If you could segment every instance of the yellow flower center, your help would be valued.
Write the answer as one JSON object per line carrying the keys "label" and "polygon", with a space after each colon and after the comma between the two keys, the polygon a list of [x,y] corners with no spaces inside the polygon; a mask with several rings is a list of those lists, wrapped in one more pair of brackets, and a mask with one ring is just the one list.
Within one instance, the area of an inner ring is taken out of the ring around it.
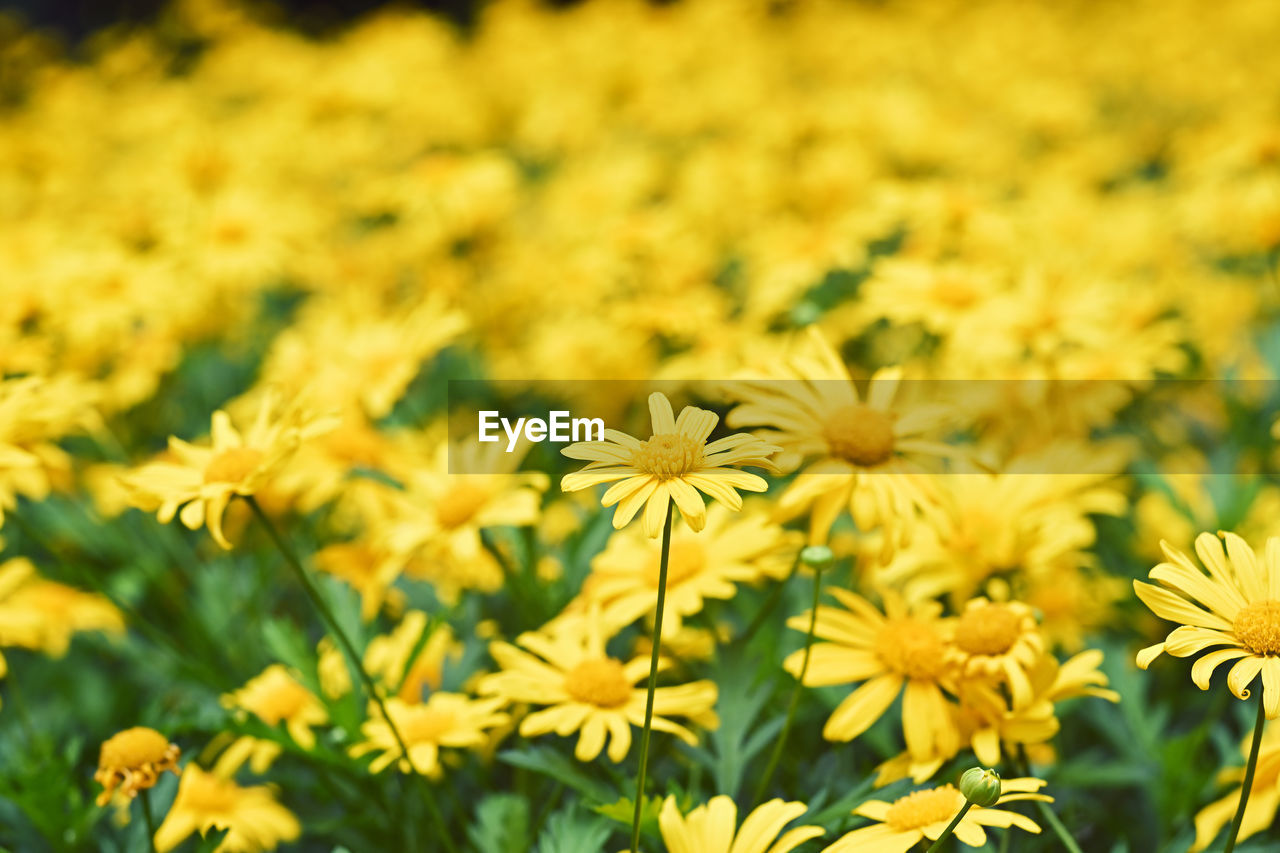
{"label": "yellow flower center", "polygon": [[837,408],[824,424],[823,435],[832,455],[856,465],[867,467],[878,465],[891,458],[894,448],[893,424],[889,416],[864,404],[856,403]]}
{"label": "yellow flower center", "polygon": [[166,737],[151,728],[143,727],[135,727],[120,732],[113,736],[102,744],[100,756],[100,766],[106,768],[138,768],[148,764],[160,764],[166,757],[170,745]]}
{"label": "yellow flower center", "polygon": [[330,453],[342,460],[352,464],[376,467],[382,449],[377,437],[370,429],[345,424],[325,437],[325,444]]}
{"label": "yellow flower center", "polygon": [[877,638],[876,651],[881,660],[889,669],[913,679],[934,679],[943,668],[944,644],[932,626],[918,619],[908,617],[888,621]]}
{"label": "yellow flower center", "polygon": [[306,705],[311,695],[309,691],[301,685],[289,680],[273,685],[274,689],[257,697],[249,709],[256,715],[269,725],[274,725],[282,720],[286,720],[301,712]]}
{"label": "yellow flower center", "polygon": [[249,477],[261,464],[264,458],[264,453],[251,448],[241,447],[223,451],[211,459],[205,470],[204,483],[239,483]]}
{"label": "yellow flower center", "polygon": [[919,829],[933,823],[952,820],[964,801],[963,796],[950,783],[934,789],[917,791],[896,800],[887,811],[884,822],[895,830],[902,832]]}
{"label": "yellow flower center", "polygon": [[689,473],[699,467],[703,460],[703,445],[686,436],[672,433],[653,435],[649,440],[640,442],[640,447],[633,452],[632,461],[634,466],[645,472],[663,479],[679,477]]}
{"label": "yellow flower center", "polygon": [[423,706],[417,709],[398,723],[407,744],[430,742],[437,742],[457,723],[453,711]]}
{"label": "yellow flower center", "polygon": [[[667,582],[668,590],[701,573],[706,566],[707,562],[705,550],[698,542],[673,542],[670,547]],[[660,574],[660,553],[655,555],[646,572],[646,579],[650,587],[657,588]]]}
{"label": "yellow flower center", "polygon": [[490,495],[488,490],[468,482],[462,481],[453,486],[439,499],[436,509],[437,520],[445,529],[454,529],[472,520],[487,501]]}
{"label": "yellow flower center", "polygon": [[1239,611],[1233,623],[1233,632],[1244,648],[1258,655],[1280,655],[1280,601],[1272,600],[1264,600],[1247,606]]}
{"label": "yellow flower center", "polygon": [[572,698],[580,702],[603,708],[617,708],[627,703],[632,693],[632,685],[627,681],[623,665],[613,658],[583,660],[565,675],[565,688]]}
{"label": "yellow flower center", "polygon": [[967,654],[995,656],[1006,653],[1016,642],[1021,632],[1021,617],[1009,608],[998,603],[966,610],[957,623],[955,637],[956,645]]}

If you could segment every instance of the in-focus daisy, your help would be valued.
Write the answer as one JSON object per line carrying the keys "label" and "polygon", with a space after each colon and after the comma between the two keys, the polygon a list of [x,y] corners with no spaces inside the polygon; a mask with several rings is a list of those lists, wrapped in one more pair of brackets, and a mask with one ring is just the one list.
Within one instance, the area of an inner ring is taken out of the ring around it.
{"label": "in-focus daisy", "polygon": [[1184,554],[1162,541],[1167,560],[1154,567],[1148,575],[1161,586],[1134,581],[1136,595],[1160,618],[1181,623],[1163,641],[1138,652],[1137,665],[1144,670],[1163,652],[1185,658],[1219,646],[1198,659],[1191,669],[1192,680],[1203,690],[1207,690],[1215,667],[1234,660],[1227,679],[1228,687],[1239,699],[1249,698],[1248,686],[1261,674],[1266,719],[1280,717],[1280,616],[1280,537],[1268,538],[1263,560],[1235,533],[1220,532],[1218,537],[1203,532],[1195,540],[1195,550],[1208,571],[1207,575]]}
{"label": "in-focus daisy", "polygon": [[1035,616],[1028,606],[1019,602],[992,602],[981,596],[970,600],[955,623],[952,642],[947,651],[948,660],[956,665],[962,678],[982,677],[1007,684],[1015,707],[1026,706],[1032,700],[1032,688],[1028,673],[1044,650],[1044,641],[1038,629]]}
{"label": "in-focus daisy", "polygon": [[643,441],[616,430],[605,429],[603,441],[579,442],[564,448],[561,453],[570,458],[589,461],[583,470],[566,475],[561,484],[563,491],[574,491],[605,483],[614,483],[601,498],[603,507],[617,505],[613,519],[614,528],[621,529],[644,507],[644,530],[649,537],[657,537],[662,530],[672,500],[691,529],[699,532],[706,523],[706,507],[700,491],[738,511],[743,503],[736,489],[763,493],[768,488],[764,478],[734,468],[755,467],[777,471],[768,458],[780,448],[748,434],[736,434],[706,443],[719,420],[715,413],[688,405],[676,418],[669,400],[659,391],[648,397],[653,435]]}
{"label": "in-focus daisy", "polygon": [[732,798],[720,794],[682,817],[674,796],[667,796],[660,813],[659,823],[664,843],[669,853],[781,853],[787,853],[804,842],[825,834],[819,826],[797,826],[778,837],[784,827],[807,811],[805,804],[774,799],[759,806],[746,817],[740,828],[736,827],[737,807]]}
{"label": "in-focus daisy", "polygon": [[[827,588],[842,606],[819,605],[814,635],[826,642],[814,643],[803,684],[811,687],[863,682],[834,709],[822,731],[825,739],[846,742],[868,730],[902,694],[902,722],[907,748],[914,757],[927,758],[956,749],[959,740],[951,705],[942,691],[951,689],[951,667],[947,660],[949,626],[939,618],[940,605],[932,601],[910,609],[896,596],[885,596],[886,613],[882,613],[869,602],[846,589]],[[783,665],[794,676],[798,676],[804,660],[803,648],[788,656]],[[809,610],[786,621],[789,628],[808,632],[810,620]]]}
{"label": "in-focus daisy", "polygon": [[489,738],[488,730],[508,723],[510,718],[497,710],[505,703],[501,698],[476,699],[460,694],[435,691],[425,703],[409,704],[397,698],[391,698],[385,702],[388,713],[408,748],[410,761],[404,759],[395,736],[387,722],[376,715],[363,724],[362,730],[365,740],[350,748],[350,755],[357,757],[373,752],[380,752],[369,767],[370,772],[377,773],[398,760],[399,771],[407,773],[413,769],[432,778],[440,777],[442,770],[440,749],[444,747],[463,749],[483,746]]}
{"label": "in-focus daisy", "polygon": [[[852,813],[874,820],[873,824],[848,833],[824,849],[822,853],[905,853],[924,839],[937,840],[966,803],[964,795],[952,784],[914,791],[890,803],[878,800],[866,801]],[[1031,833],[1040,833],[1040,826],[1024,816],[1004,809],[973,805],[953,830],[955,838],[975,848],[986,843],[985,827],[1018,828]],[[1002,793],[996,805],[1025,800],[1053,801],[1051,797],[1037,793],[1046,783],[1042,780],[1028,777],[1002,780]]]}
{"label": "in-focus daisy", "polygon": [[203,836],[212,829],[230,831],[213,853],[254,853],[275,849],[280,843],[297,839],[301,833],[301,825],[291,811],[279,803],[268,786],[240,786],[231,780],[206,771],[191,762],[183,771],[177,794],[164,820],[157,829],[154,841],[158,853],[168,853],[195,831]]}
{"label": "in-focus daisy", "polygon": [[195,446],[175,437],[169,438],[169,454],[175,461],[156,461],[143,466],[122,479],[136,507],[155,512],[162,523],[168,523],[176,514],[187,528],[194,530],[205,524],[216,542],[224,548],[232,547],[222,532],[222,515],[233,496],[252,496],[263,487],[304,439],[322,433],[333,426],[332,419],[307,416],[296,408],[278,411],[274,395],[266,394],[254,421],[244,433],[236,429],[228,412],[219,409],[212,417],[211,446]]}
{"label": "in-focus daisy", "polygon": [[162,773],[168,770],[178,775],[177,761],[182,751],[154,728],[134,727],[117,733],[102,744],[98,769],[93,778],[105,787],[97,799],[98,806],[106,805],[116,791],[131,799],[137,796],[139,791],[153,787]]}
{"label": "in-focus daisy", "polygon": [[[667,596],[663,627],[664,637],[676,634],[683,627],[683,618],[701,611],[705,599],[731,599],[739,584],[785,577],[799,547],[801,534],[784,530],[761,513],[750,513],[738,516],[720,504],[708,509],[706,528],[700,532],[682,528],[672,531],[667,580]],[[592,560],[592,570],[583,585],[582,599],[599,602],[605,622],[622,627],[655,610],[660,564],[660,547],[633,527],[614,533],[604,551]]]}
{"label": "in-focus daisy", "polygon": [[865,399],[859,393],[842,359],[813,326],[806,347],[768,378],[730,383],[730,393],[742,402],[727,418],[729,425],[765,427],[762,437],[783,447],[777,462],[785,471],[813,459],[780,498],[778,509],[783,518],[809,513],[811,543],[823,544],[839,514],[847,508],[863,531],[884,527],[883,556],[886,561],[896,548],[910,541],[918,513],[937,513],[940,497],[919,463],[923,458],[953,456],[955,449],[930,438],[952,416],[950,408],[936,404],[910,405],[894,401],[902,371],[895,369],[879,370],[871,379]]}
{"label": "in-focus daisy", "polygon": [[[631,726],[643,727],[647,689],[635,686],[649,675],[650,661],[648,655],[624,661],[609,656],[605,649],[606,638],[597,609],[583,614],[559,618],[553,632],[526,632],[515,640],[522,648],[503,642],[491,643],[490,652],[503,670],[483,677],[476,686],[480,693],[502,696],[508,702],[545,706],[523,718],[518,733],[529,738],[552,731],[564,737],[580,730],[575,756],[582,761],[595,760],[609,739],[608,754],[611,761],[622,762],[631,744]],[[659,687],[654,693],[653,729],[674,734],[692,746],[698,742],[693,733],[669,717],[682,716],[705,728],[718,727],[719,719],[713,709],[718,693],[716,684],[708,679],[677,686]],[[668,668],[672,661],[660,657],[658,671]]]}

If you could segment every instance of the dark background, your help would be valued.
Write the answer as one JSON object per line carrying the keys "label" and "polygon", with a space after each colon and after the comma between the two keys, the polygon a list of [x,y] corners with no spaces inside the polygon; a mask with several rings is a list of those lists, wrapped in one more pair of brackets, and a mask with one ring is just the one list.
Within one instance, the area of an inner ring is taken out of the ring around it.
{"label": "dark background", "polygon": [[[145,23],[154,19],[159,11],[167,5],[167,0],[0,0],[0,11],[17,11],[20,18],[28,24],[44,30],[56,32],[72,42],[112,24]],[[366,12],[391,5],[429,9],[465,24],[473,19],[476,9],[483,5],[483,0],[424,0],[391,2],[375,0],[275,0],[264,5],[279,7],[285,19],[298,28],[317,33],[334,29]]]}

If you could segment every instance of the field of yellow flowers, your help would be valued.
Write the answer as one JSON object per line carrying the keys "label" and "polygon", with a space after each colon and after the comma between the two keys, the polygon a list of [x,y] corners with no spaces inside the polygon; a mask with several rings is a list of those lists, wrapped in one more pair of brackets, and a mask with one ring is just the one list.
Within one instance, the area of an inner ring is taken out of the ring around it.
{"label": "field of yellow flowers", "polygon": [[0,851],[404,851],[458,853],[903,853],[928,849],[1124,853],[1280,850],[1280,616],[1280,7],[1260,0],[981,0],[590,0],[565,7],[496,0],[463,25],[400,7],[307,35],[279,11],[216,0],[178,0],[155,20],[64,45],[0,13]]}

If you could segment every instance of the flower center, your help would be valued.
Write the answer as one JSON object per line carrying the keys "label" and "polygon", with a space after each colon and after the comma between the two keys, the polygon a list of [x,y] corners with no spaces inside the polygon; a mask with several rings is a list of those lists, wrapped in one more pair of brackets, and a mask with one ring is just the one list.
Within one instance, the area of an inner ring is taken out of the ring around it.
{"label": "flower center", "polygon": [[892,670],[913,679],[931,679],[936,677],[943,667],[944,647],[941,639],[930,624],[908,617],[887,622],[877,638],[876,651],[883,663]]}
{"label": "flower center", "polygon": [[169,749],[169,742],[161,733],[146,727],[135,727],[120,732],[113,736],[102,744],[99,764],[104,767],[137,768],[147,764],[157,764],[163,761]]}
{"label": "flower center", "polygon": [[262,463],[264,456],[258,449],[243,448],[233,448],[223,451],[211,459],[205,470],[204,483],[238,483],[249,477]]}
{"label": "flower center", "polygon": [[1280,655],[1280,601],[1272,600],[1264,600],[1247,606],[1239,611],[1233,623],[1233,631],[1236,637],[1247,650],[1259,655]]}
{"label": "flower center", "polygon": [[342,460],[355,465],[363,465],[367,467],[376,467],[382,449],[375,434],[366,428],[349,425],[344,425],[325,437],[326,447],[332,454]]}
{"label": "flower center", "polygon": [[641,446],[633,452],[632,461],[634,465],[643,471],[663,479],[679,477],[691,472],[701,464],[703,459],[703,445],[686,436],[672,433],[653,435],[649,440],[641,442]]}
{"label": "flower center", "polygon": [[868,467],[880,464],[891,458],[894,447],[893,425],[889,416],[864,404],[856,403],[837,408],[823,425],[823,435],[832,455],[856,465]]}
{"label": "flower center", "polygon": [[964,802],[963,796],[950,783],[937,788],[913,792],[895,801],[888,810],[884,822],[896,831],[910,831],[938,822],[951,820]]}
{"label": "flower center", "polygon": [[[698,542],[671,542],[668,567],[667,584],[668,589],[676,586],[702,572],[707,563],[705,551]],[[656,554],[646,570],[646,579],[650,587],[657,588],[660,574],[660,554]]]}
{"label": "flower center", "polygon": [[617,708],[627,703],[632,693],[632,686],[626,679],[623,664],[612,658],[583,660],[565,675],[565,688],[572,698],[580,702],[604,708]]}
{"label": "flower center", "polygon": [[969,654],[994,656],[1004,654],[1015,644],[1021,632],[1021,618],[1009,608],[998,603],[966,610],[960,618],[956,627],[955,642],[960,649]]}
{"label": "flower center", "polygon": [[404,737],[407,743],[437,742],[455,725],[456,719],[452,711],[424,706],[416,709],[399,722]]}
{"label": "flower center", "polygon": [[291,680],[279,683],[271,692],[264,695],[248,709],[269,725],[274,725],[283,720],[289,719],[303,709],[311,695],[307,689],[301,685]]}
{"label": "flower center", "polygon": [[436,510],[437,520],[445,529],[454,529],[468,522],[476,515],[489,498],[488,490],[464,481],[456,484],[439,499]]}

